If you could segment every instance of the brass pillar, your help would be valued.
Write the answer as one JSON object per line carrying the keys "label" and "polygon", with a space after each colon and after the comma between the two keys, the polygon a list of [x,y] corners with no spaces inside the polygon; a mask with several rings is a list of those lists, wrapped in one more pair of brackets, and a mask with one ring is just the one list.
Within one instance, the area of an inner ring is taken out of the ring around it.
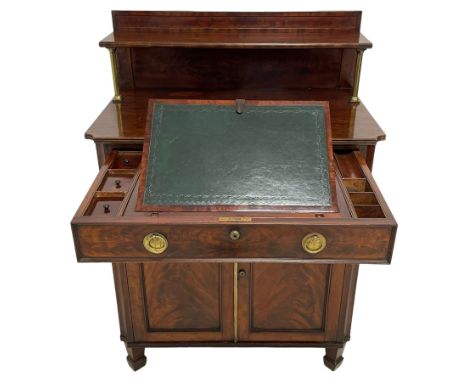
{"label": "brass pillar", "polygon": [[233,322],[234,338],[234,342],[237,343],[238,341],[238,263],[234,263],[233,268],[233,274],[234,278],[233,283],[234,281],[233,290]]}
{"label": "brass pillar", "polygon": [[114,94],[113,101],[116,102],[121,102],[122,98],[120,94],[119,86],[118,81],[118,71],[116,53],[116,48],[108,48],[110,55],[112,72],[112,76],[114,89]]}
{"label": "brass pillar", "polygon": [[122,110],[122,103],[118,100],[113,99],[113,101],[115,105],[117,116],[118,129],[120,134],[123,135],[124,135],[123,129]]}
{"label": "brass pillar", "polygon": [[350,102],[355,103],[359,103],[360,101],[359,97],[358,96],[359,85],[361,72],[363,53],[364,53],[364,49],[357,49],[356,51],[357,53],[356,60],[354,77],[353,90],[352,96],[350,100]]}

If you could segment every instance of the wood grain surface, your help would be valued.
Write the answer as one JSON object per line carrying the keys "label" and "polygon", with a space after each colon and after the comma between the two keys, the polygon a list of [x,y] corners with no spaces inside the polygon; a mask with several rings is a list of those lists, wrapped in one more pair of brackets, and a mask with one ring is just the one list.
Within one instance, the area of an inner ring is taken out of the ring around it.
{"label": "wood grain surface", "polygon": [[296,48],[319,47],[339,47],[368,48],[373,45],[360,33],[361,11],[335,12],[237,12],[160,12],[138,11],[113,11],[113,20],[114,32],[100,42],[102,47],[150,47],[154,46],[189,47],[257,48],[261,47]]}
{"label": "wood grain surface", "polygon": [[176,330],[199,331],[215,331],[220,330],[222,317],[221,310],[222,305],[221,298],[222,278],[221,265],[212,264],[143,264],[141,271],[143,286],[143,295],[147,317],[148,331],[172,331]]}
{"label": "wood grain surface", "polygon": [[233,341],[233,279],[232,264],[147,264],[129,263],[127,267],[127,277],[134,335],[136,341],[159,342]]}
{"label": "wood grain surface", "polygon": [[274,82],[271,88],[262,88],[216,89],[210,90],[202,89],[164,89],[160,88],[123,91],[123,100],[121,104],[109,102],[85,134],[86,138],[99,142],[106,142],[115,146],[123,143],[127,145],[143,144],[148,98],[165,98],[182,99],[197,98],[233,100],[238,98],[247,99],[296,100],[309,100],[328,101],[330,105],[330,111],[333,145],[367,144],[374,144],[378,141],[385,139],[385,134],[370,113],[363,102],[356,104],[350,103],[351,89],[324,89],[290,88],[298,83],[292,83],[286,88],[274,88]]}
{"label": "wood grain surface", "polygon": [[323,330],[326,299],[328,290],[329,266],[325,265],[266,264],[255,264],[252,268],[250,277],[251,331],[293,331],[300,330],[304,331],[317,330]]}

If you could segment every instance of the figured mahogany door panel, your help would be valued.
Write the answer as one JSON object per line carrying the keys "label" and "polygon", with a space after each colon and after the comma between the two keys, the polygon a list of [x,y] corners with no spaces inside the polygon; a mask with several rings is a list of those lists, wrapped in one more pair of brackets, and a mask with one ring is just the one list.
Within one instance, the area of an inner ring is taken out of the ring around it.
{"label": "figured mahogany door panel", "polygon": [[135,337],[136,341],[158,342],[177,341],[189,342],[218,341],[233,341],[233,278],[232,265],[208,263],[161,264],[149,263],[139,263],[137,264],[126,264],[127,269]]}
{"label": "figured mahogany door panel", "polygon": [[267,264],[259,267],[253,267],[251,281],[251,296],[253,296],[253,308],[251,314],[251,328],[258,331],[273,330],[322,330],[324,318],[324,308],[329,274],[327,265],[313,267],[293,266],[273,264]]}
{"label": "figured mahogany door panel", "polygon": [[238,287],[239,292],[238,311],[238,323],[239,327],[238,340],[242,342],[313,342],[332,341],[336,339],[342,288],[342,278],[344,266],[324,264],[289,264],[263,263],[261,264],[240,264]]}

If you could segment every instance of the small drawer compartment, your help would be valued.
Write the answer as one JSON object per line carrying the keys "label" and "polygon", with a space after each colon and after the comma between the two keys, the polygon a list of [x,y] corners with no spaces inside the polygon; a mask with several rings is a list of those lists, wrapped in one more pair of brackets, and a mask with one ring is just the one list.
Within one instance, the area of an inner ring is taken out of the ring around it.
{"label": "small drawer compartment", "polygon": [[338,169],[342,177],[343,184],[347,190],[352,208],[357,218],[366,219],[376,219],[393,218],[380,193],[365,162],[359,153],[355,151],[349,151],[347,152],[335,153],[335,158]]}
{"label": "small drawer compartment", "polygon": [[75,215],[75,217],[81,216],[86,217],[109,218],[115,217],[119,215],[124,203],[136,181],[138,174],[138,170],[134,169],[111,169],[110,167],[114,165],[120,166],[130,153],[131,160],[129,163],[133,165],[139,165],[139,160],[136,152],[125,152],[121,153],[113,150],[109,155],[105,163],[101,168],[87,195]]}
{"label": "small drawer compartment", "polygon": [[382,210],[377,199],[377,198],[373,192],[349,192],[350,198],[358,218],[385,218],[385,215]]}
{"label": "small drawer compartment", "polygon": [[136,169],[139,167],[141,160],[141,152],[135,152],[127,151],[129,152],[122,151],[124,152],[116,152],[109,166],[110,169]]}
{"label": "small drawer compartment", "polygon": [[365,175],[360,164],[354,160],[349,160],[350,154],[352,155],[353,151],[351,150],[341,150],[334,153],[336,163],[337,163],[340,172],[343,178],[350,178],[354,179],[361,178],[365,178]]}
{"label": "small drawer compartment", "polygon": [[370,185],[366,178],[343,178],[343,182],[348,192],[372,192]]}
{"label": "small drawer compartment", "polygon": [[124,193],[128,191],[133,181],[135,175],[135,171],[131,170],[108,170],[100,186],[99,187],[99,191],[110,192],[124,192]]}
{"label": "small drawer compartment", "polygon": [[84,215],[87,216],[93,216],[108,217],[117,216],[119,210],[122,204],[123,198],[124,200],[125,193],[96,192]]}
{"label": "small drawer compartment", "polygon": [[349,192],[349,195],[351,200],[354,205],[378,205],[378,202],[373,192]]}
{"label": "small drawer compartment", "polygon": [[358,218],[385,218],[385,215],[379,205],[354,205],[354,208]]}

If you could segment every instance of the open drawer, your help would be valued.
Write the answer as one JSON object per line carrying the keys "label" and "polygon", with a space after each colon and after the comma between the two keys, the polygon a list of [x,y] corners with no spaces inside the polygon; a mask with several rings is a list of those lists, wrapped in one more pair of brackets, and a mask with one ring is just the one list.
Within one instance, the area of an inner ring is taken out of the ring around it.
{"label": "open drawer", "polygon": [[140,212],[136,210],[138,184],[140,175],[139,166],[141,158],[141,152],[114,152],[110,154],[72,221],[72,227],[78,261],[85,262],[187,262],[191,261],[220,262],[261,262],[354,263],[390,263],[397,225],[375,182],[365,162],[358,151],[351,151],[335,154],[336,180],[336,192],[339,212],[317,213],[298,213],[293,211],[271,212]]}

